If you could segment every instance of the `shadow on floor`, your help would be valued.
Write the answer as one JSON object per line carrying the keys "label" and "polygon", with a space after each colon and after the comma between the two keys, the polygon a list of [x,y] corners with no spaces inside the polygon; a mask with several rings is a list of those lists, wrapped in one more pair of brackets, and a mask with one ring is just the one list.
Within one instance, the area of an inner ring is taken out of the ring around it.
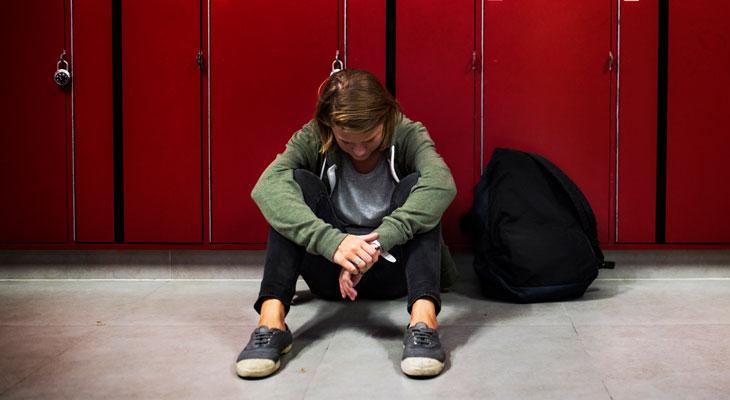
{"label": "shadow on floor", "polygon": [[[360,299],[356,302],[323,300],[312,318],[293,333],[295,345],[290,354],[286,359],[286,363],[295,358],[304,349],[316,341],[320,340],[339,329],[352,329],[360,331],[364,335],[378,339],[392,361],[394,371],[401,374],[400,365],[402,353],[401,343],[405,332],[406,325],[397,325],[388,317],[387,308],[378,307],[382,300]],[[459,342],[443,342],[447,355],[447,360],[444,372],[448,371],[450,363],[450,354],[459,347],[467,343],[469,339],[476,331],[485,327],[476,325],[460,326]],[[316,297],[308,291],[298,291],[294,300],[296,305],[312,301]],[[404,320],[407,320],[404,300]],[[464,317],[457,313],[454,317]]]}
{"label": "shadow on floor", "polygon": [[[404,334],[405,326],[396,325],[378,305],[379,300],[360,299],[356,302],[329,300],[322,300],[313,317],[293,332],[295,345],[289,356],[284,359],[284,363],[296,358],[303,349],[339,329],[355,329],[367,336],[377,338],[391,359],[394,370],[400,373],[401,343]],[[446,296],[445,304],[467,302],[472,307],[451,313],[439,322],[444,326],[458,326],[458,338],[448,338],[441,341],[447,352],[447,362],[444,372],[448,371],[450,364],[450,355],[460,347],[466,345],[474,334],[481,330],[490,328],[481,324],[458,323],[470,320],[473,314],[488,310],[490,325],[518,318],[525,312],[529,312],[530,304],[517,304],[484,297],[479,282],[471,264],[471,257],[463,257],[457,261],[460,278]],[[615,286],[601,287],[594,283],[586,292],[585,296],[579,299],[556,302],[560,303],[572,301],[594,301],[613,297],[619,294],[621,290]],[[296,306],[308,303],[317,298],[309,290],[297,291],[292,305]]]}

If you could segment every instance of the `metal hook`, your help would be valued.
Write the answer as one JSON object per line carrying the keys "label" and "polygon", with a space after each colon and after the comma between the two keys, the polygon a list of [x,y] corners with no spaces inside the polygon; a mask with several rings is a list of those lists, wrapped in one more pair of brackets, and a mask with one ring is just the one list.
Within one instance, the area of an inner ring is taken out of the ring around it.
{"label": "metal hook", "polygon": [[61,69],[61,64],[65,64],[65,68],[62,68],[68,70],[69,68],[69,64],[65,59],[66,52],[65,49],[64,49],[59,57],[59,61],[57,63],[57,69]]}
{"label": "metal hook", "polygon": [[334,74],[343,70],[344,66],[343,62],[339,59],[339,50],[336,50],[336,55],[334,61],[332,62],[332,66],[330,76]]}

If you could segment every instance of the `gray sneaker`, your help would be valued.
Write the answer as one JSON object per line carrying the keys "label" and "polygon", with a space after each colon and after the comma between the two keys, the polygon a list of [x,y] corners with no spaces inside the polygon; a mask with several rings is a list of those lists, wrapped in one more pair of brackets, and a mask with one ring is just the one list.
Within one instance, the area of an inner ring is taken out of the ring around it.
{"label": "gray sneaker", "polygon": [[248,343],[237,358],[236,367],[237,374],[241,377],[248,378],[266,377],[275,372],[280,366],[280,356],[290,351],[292,346],[292,335],[287,325],[285,331],[276,328],[272,329],[266,326],[262,326],[255,329],[252,333]]}
{"label": "gray sneaker", "polygon": [[438,375],[443,369],[445,364],[445,353],[440,343],[438,332],[434,329],[428,328],[426,324],[420,322],[415,325],[406,329],[404,340],[404,349],[401,364],[401,369],[406,375],[416,377],[429,377]]}

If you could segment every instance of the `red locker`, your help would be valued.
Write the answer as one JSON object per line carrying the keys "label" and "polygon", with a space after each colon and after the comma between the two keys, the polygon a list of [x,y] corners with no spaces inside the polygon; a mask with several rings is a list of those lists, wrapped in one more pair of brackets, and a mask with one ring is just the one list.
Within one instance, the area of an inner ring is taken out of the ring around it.
{"label": "red locker", "polygon": [[386,80],[385,64],[386,60],[386,0],[347,0],[347,41],[346,46],[347,68],[367,70],[377,76],[385,86]]}
{"label": "red locker", "polygon": [[658,0],[645,0],[638,2],[619,1],[621,17],[620,37],[619,96],[618,175],[618,199],[616,207],[617,219],[617,241],[621,243],[653,243],[656,238],[656,193],[657,139],[657,75],[658,53]]}
{"label": "red locker", "polygon": [[444,215],[442,222],[445,240],[451,244],[465,244],[469,242],[467,238],[459,229],[459,220],[471,207],[473,196],[473,188],[478,177],[478,146],[475,86],[477,71],[475,58],[475,1],[431,1],[427,7],[417,0],[399,0],[396,4],[396,96],[409,118],[423,122],[435,143],[438,151],[449,166],[456,182],[458,193],[456,198]]}
{"label": "red locker", "polygon": [[201,49],[201,0],[159,0],[152,2],[137,0],[124,0],[122,4],[123,149],[125,242],[202,242],[203,236],[201,98],[201,75],[196,56]]}
{"label": "red locker", "polygon": [[74,4],[74,80],[73,91],[75,110],[75,186],[76,220],[76,242],[114,242],[114,194],[113,133],[112,50],[112,10],[110,1],[76,0]]}
{"label": "red locker", "polygon": [[283,5],[263,0],[236,2],[218,0],[211,3],[211,85],[212,243],[266,243],[268,229],[267,224],[250,197],[251,191],[262,171],[284,147],[290,136],[312,118],[316,103],[316,91],[321,82],[328,77],[338,46],[338,0],[319,0]]}
{"label": "red locker", "polygon": [[730,5],[726,1],[712,0],[699,0],[691,2],[669,1],[669,34],[667,152],[666,241],[670,243],[726,243],[730,242],[730,195],[728,157],[730,146],[730,53],[727,48],[730,41]]}
{"label": "red locker", "polygon": [[58,87],[53,79],[59,57],[66,48],[66,60],[71,61],[71,49],[66,46],[64,0],[6,1],[0,14],[0,36],[4,38],[5,76],[0,82],[0,119],[3,125],[0,135],[0,187],[4,188],[0,200],[0,242],[64,242],[68,240],[68,145],[70,137],[67,127],[69,90]]}
{"label": "red locker", "polygon": [[552,161],[574,180],[589,200],[597,218],[599,239],[603,244],[609,241],[610,170],[612,109],[616,105],[611,103],[611,73],[608,69],[609,52],[611,48],[611,2],[553,0],[549,2],[529,0],[525,1],[489,1],[485,3],[484,64],[485,83],[484,138],[485,165],[495,147],[506,147],[538,153]]}

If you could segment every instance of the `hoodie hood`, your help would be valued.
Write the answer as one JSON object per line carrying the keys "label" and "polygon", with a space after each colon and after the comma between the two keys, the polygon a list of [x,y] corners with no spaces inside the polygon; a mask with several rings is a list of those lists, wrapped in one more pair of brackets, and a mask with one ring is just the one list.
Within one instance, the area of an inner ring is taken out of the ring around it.
{"label": "hoodie hood", "polygon": [[[320,170],[319,178],[329,185],[329,192],[332,193],[337,182],[337,167],[341,164],[343,155],[340,150],[337,150],[328,152],[324,157]],[[381,152],[386,159],[388,163],[392,178],[399,184],[400,180],[395,168],[395,145],[392,145]]]}

